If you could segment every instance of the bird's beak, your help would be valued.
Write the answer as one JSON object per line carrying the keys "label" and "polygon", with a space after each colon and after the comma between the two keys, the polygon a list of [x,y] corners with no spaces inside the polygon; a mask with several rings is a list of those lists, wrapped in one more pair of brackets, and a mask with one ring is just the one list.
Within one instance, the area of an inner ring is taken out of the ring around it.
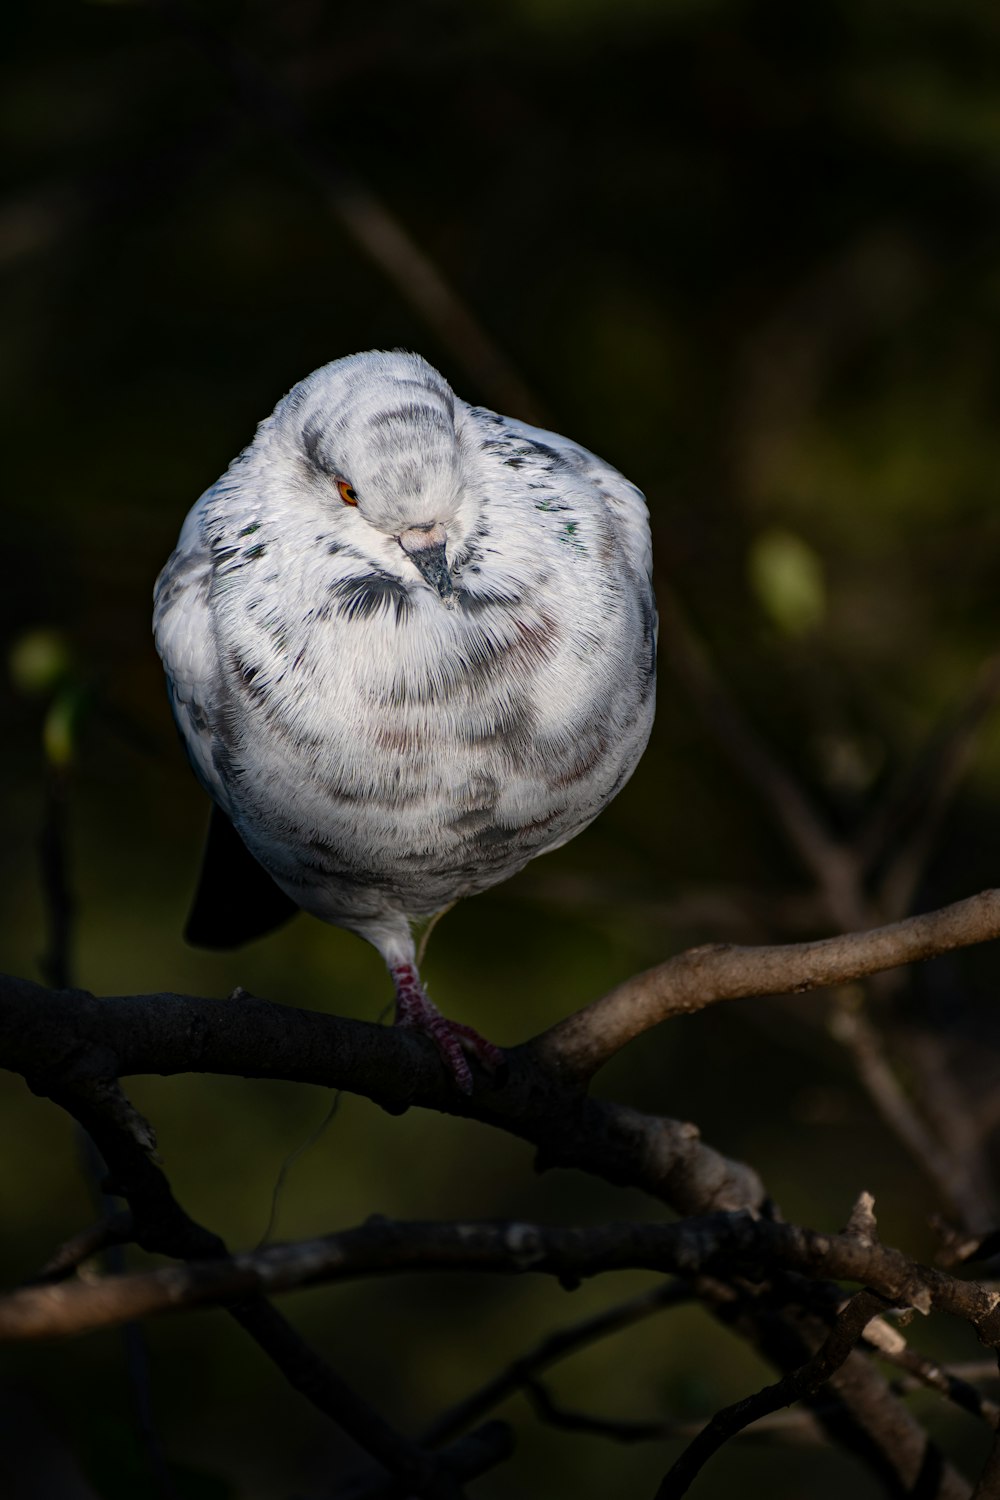
{"label": "bird's beak", "polygon": [[428,526],[414,526],[401,533],[398,539],[401,547],[417,568],[426,582],[433,588],[446,603],[454,599],[454,587],[446,557],[446,546],[447,536],[444,526],[438,522]]}

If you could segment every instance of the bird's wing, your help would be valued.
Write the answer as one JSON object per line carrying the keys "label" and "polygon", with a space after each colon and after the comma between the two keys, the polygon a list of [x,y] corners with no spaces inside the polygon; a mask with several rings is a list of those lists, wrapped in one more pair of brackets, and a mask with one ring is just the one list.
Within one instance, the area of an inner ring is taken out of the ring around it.
{"label": "bird's wing", "polygon": [[497,426],[484,429],[484,437],[489,438],[499,431],[509,435],[543,458],[555,456],[569,473],[591,485],[615,514],[618,532],[628,560],[639,575],[651,580],[652,570],[652,550],[648,512],[644,494],[619,471],[590,451],[562,435],[477,408],[471,414]]}
{"label": "bird's wing", "polygon": [[188,516],[175,551],[158,578],[154,593],[154,637],[165,668],[172,711],[193,770],[214,802],[198,885],[185,929],[185,937],[191,943],[214,950],[234,947],[271,932],[299,910],[246,848],[227,815],[228,800],[225,785],[214,763],[213,703],[219,672],[210,600],[213,568],[211,552],[202,532],[203,511],[200,503]]}
{"label": "bird's wing", "polygon": [[203,787],[218,802],[226,806],[225,788],[213,763],[214,734],[210,726],[212,700],[216,692],[219,669],[210,602],[213,569],[211,552],[202,530],[203,507],[200,501],[187,517],[176,548],[157,579],[154,590],[153,630],[156,647],[163,662],[173,715],[192,766]]}

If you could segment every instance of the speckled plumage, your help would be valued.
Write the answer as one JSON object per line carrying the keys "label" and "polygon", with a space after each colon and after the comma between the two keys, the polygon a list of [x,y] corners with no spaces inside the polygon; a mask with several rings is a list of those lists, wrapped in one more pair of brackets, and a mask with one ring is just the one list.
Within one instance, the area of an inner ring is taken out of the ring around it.
{"label": "speckled plumage", "polygon": [[[154,627],[176,719],[196,773],[256,859],[297,906],[369,939],[392,967],[414,964],[410,922],[496,883],[585,828],[633,771],[648,737],[653,716],[655,632],[647,514],[641,493],[610,466],[564,438],[465,404],[423,359],[400,352],[359,354],[324,366],[291,390],[224,475],[196,504],[156,585]],[[345,483],[357,496],[356,506],[341,498]]]}

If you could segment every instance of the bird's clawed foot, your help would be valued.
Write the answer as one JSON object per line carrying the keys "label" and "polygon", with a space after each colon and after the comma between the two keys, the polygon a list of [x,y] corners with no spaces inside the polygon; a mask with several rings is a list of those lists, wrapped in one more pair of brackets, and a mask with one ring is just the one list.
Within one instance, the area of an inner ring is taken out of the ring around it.
{"label": "bird's clawed foot", "polygon": [[505,1058],[502,1050],[478,1034],[472,1027],[446,1019],[429,999],[423,988],[415,964],[401,962],[390,967],[396,994],[395,1024],[418,1030],[430,1036],[443,1058],[458,1088],[464,1093],[472,1094],[473,1080],[466,1053],[472,1055],[488,1072],[497,1073],[505,1068]]}

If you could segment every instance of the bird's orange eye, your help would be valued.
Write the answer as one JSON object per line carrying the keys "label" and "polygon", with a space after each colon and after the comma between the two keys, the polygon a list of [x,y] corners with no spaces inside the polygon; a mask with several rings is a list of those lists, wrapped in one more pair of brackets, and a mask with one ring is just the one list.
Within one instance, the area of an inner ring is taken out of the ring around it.
{"label": "bird's orange eye", "polygon": [[358,497],[356,492],[349,482],[342,479],[336,481],[338,491],[342,500],[348,505],[355,506],[358,504]]}

